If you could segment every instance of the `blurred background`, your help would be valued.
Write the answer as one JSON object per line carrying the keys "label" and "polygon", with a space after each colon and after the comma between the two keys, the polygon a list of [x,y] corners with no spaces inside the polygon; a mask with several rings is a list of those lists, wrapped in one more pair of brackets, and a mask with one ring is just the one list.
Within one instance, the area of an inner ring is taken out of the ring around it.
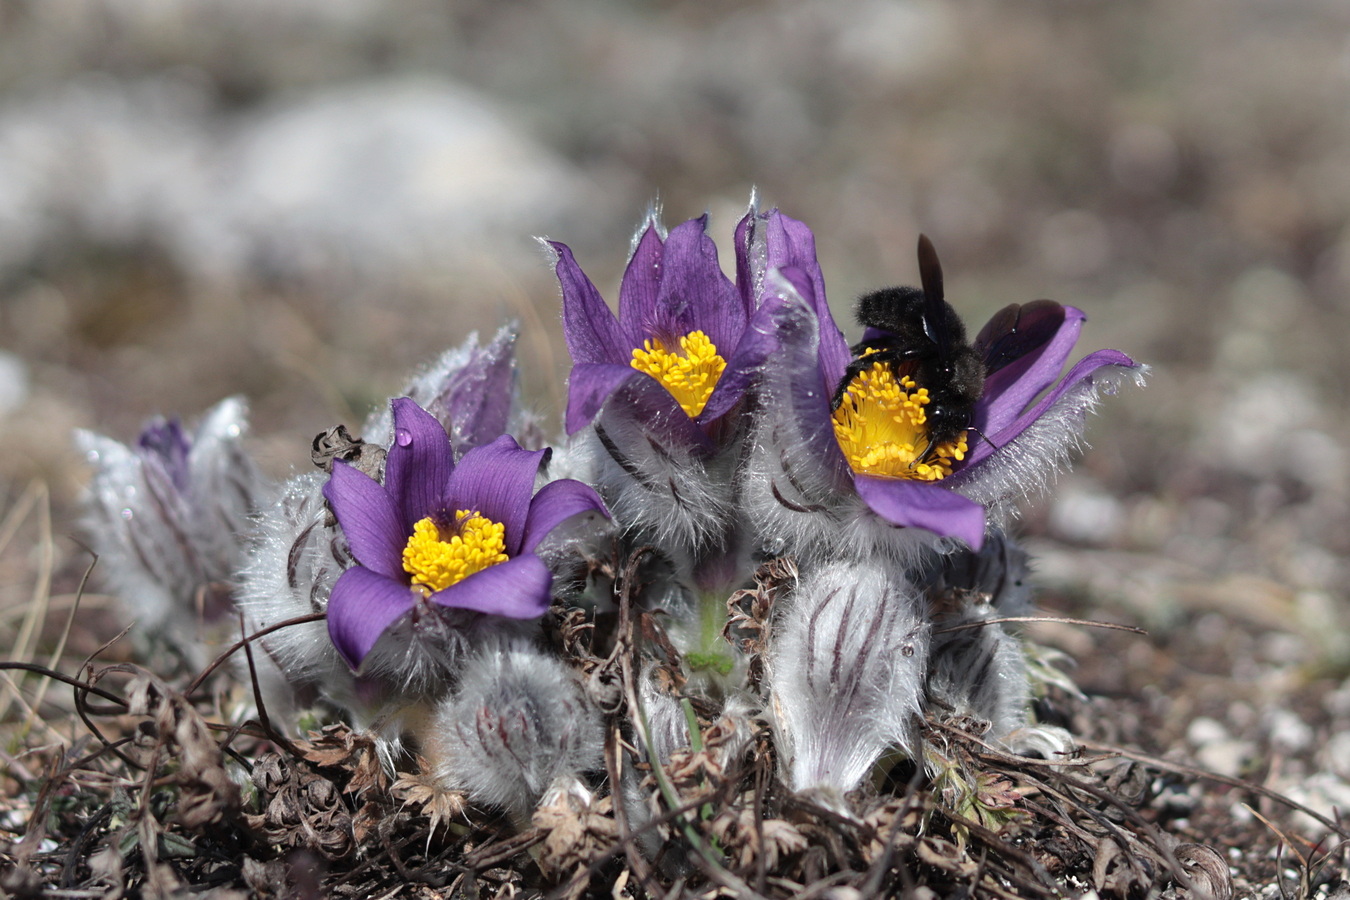
{"label": "blurred background", "polygon": [[[66,603],[87,560],[75,542],[74,501],[86,476],[69,431],[84,426],[128,441],[151,414],[195,416],[223,395],[244,394],[253,408],[252,450],[272,475],[307,467],[310,436],[339,421],[355,424],[420,362],[513,316],[523,322],[523,376],[541,413],[557,417],[566,370],[556,285],[533,235],[566,241],[601,290],[613,299],[632,231],[655,200],[671,224],[707,211],[724,248],[752,193],[813,226],[837,317],[848,323],[852,298],[879,285],[917,281],[914,241],[922,229],[941,251],[950,300],[975,325],[1004,304],[1049,296],[1089,312],[1082,351],[1114,346],[1153,366],[1148,387],[1109,398],[1088,431],[1093,450],[1020,523],[1041,557],[1041,578],[1065,609],[1087,597],[1096,615],[1149,626],[1158,637],[1128,652],[1152,653],[1170,632],[1223,654],[1215,673],[1264,691],[1271,671],[1337,682],[1346,673],[1350,342],[1350,5],[1340,0],[814,0],[712,4],[701,0],[0,0],[0,499],[0,629],[17,623],[28,599],[46,590],[55,609]],[[1350,695],[1310,715],[1350,717]],[[1077,632],[1060,637],[1081,659],[1093,646]],[[1243,700],[1259,713],[1271,697]]]}

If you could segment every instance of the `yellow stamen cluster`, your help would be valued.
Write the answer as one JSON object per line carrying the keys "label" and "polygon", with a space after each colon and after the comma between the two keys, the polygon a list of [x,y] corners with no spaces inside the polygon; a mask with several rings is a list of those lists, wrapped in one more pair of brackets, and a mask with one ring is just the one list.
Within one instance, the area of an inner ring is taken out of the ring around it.
{"label": "yellow stamen cluster", "polygon": [[688,416],[695,417],[701,413],[726,366],[726,361],[718,354],[716,346],[703,331],[694,331],[679,339],[679,352],[670,351],[659,338],[645,340],[643,348],[633,350],[631,366],[657,379],[674,397]]}
{"label": "yellow stamen cluster", "polygon": [[907,375],[897,380],[890,364],[878,362],[857,375],[849,385],[839,406],[833,414],[833,424],[838,442],[853,470],[860,474],[928,481],[939,480],[951,474],[953,462],[963,460],[968,449],[965,431],[954,440],[936,446],[925,461],[917,460],[929,445],[925,407],[932,402],[927,388],[921,388]]}
{"label": "yellow stamen cluster", "polygon": [[454,522],[444,530],[430,516],[417,522],[402,554],[403,567],[412,577],[413,587],[428,594],[443,590],[484,569],[509,560],[505,550],[505,526],[480,515],[475,511],[460,510],[456,512]]}

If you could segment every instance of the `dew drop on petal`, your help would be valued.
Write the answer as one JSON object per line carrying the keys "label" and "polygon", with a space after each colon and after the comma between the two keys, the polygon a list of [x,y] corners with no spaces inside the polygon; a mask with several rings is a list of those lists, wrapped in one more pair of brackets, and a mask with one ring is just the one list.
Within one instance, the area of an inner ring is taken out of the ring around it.
{"label": "dew drop on petal", "polygon": [[412,443],[412,435],[409,430],[400,428],[395,431],[395,439],[398,445],[406,447]]}
{"label": "dew drop on petal", "polygon": [[131,520],[134,514],[132,509],[128,508],[123,508],[120,512],[121,517],[125,520]]}

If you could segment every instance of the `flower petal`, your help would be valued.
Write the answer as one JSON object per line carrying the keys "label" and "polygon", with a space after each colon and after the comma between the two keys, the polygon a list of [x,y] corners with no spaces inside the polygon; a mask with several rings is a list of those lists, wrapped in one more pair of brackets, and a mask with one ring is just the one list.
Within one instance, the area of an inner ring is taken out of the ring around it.
{"label": "flower petal", "polygon": [[353,669],[357,669],[381,635],[413,607],[413,593],[404,581],[389,578],[358,565],[344,572],[332,589],[327,605],[327,623],[330,637],[335,647]]}
{"label": "flower petal", "polygon": [[1079,309],[1065,306],[1065,318],[1051,339],[1040,347],[991,374],[986,380],[983,397],[976,406],[973,423],[981,432],[991,435],[1004,429],[1029,403],[1058,377],[1079,336],[1086,317]]}
{"label": "flower petal", "polygon": [[829,386],[823,373],[819,352],[820,326],[815,314],[798,289],[810,287],[800,269],[785,269],[769,275],[770,289],[777,299],[767,300],[780,350],[770,355],[765,365],[767,402],[784,414],[770,417],[779,420],[776,443],[785,443],[796,457],[816,460],[820,466],[832,471],[847,471],[847,465],[835,436],[831,415]]}
{"label": "flower petal", "polygon": [[767,214],[765,265],[769,271],[795,269],[801,273],[791,279],[798,291],[811,307],[817,318],[819,333],[819,350],[823,370],[827,376],[836,381],[840,378],[851,360],[851,352],[847,341],[834,321],[828,304],[823,277],[816,255],[814,237],[810,229],[803,223],[785,215],[775,209]]}
{"label": "flower petal", "polygon": [[188,491],[190,483],[189,456],[192,446],[184,432],[180,421],[176,418],[156,418],[147,424],[138,439],[137,447],[143,460],[159,467],[178,492],[182,493]]}
{"label": "flower petal", "polygon": [[[1065,395],[1092,377],[1097,370],[1107,366],[1126,368],[1138,368],[1138,364],[1130,357],[1119,351],[1106,349],[1094,352],[1076,363],[1059,383],[1033,406],[1011,421],[1005,420],[1003,427],[985,432],[986,439],[980,441],[968,456],[963,471],[977,464],[1020,435]],[[1020,391],[1009,390],[1004,396],[1020,394]]]}
{"label": "flower petal", "polygon": [[518,333],[517,326],[506,326],[499,330],[491,343],[482,348],[473,346],[464,365],[447,373],[436,399],[445,412],[444,421],[451,436],[453,449],[461,455],[471,449],[488,443],[507,432],[511,410],[516,376],[514,348]]}
{"label": "flower petal", "polygon": [[521,449],[512,436],[505,435],[490,444],[477,448],[464,456],[451,477],[446,499],[446,511],[461,509],[474,511],[505,526],[506,553],[513,558],[520,553],[536,476],[539,468],[550,451],[528,451]]}
{"label": "flower petal", "polygon": [[573,367],[568,383],[568,402],[565,418],[565,424],[568,435],[575,433],[590,423],[613,394],[628,382],[637,378],[652,378],[629,365],[580,363]]}
{"label": "flower petal", "polygon": [[768,358],[780,347],[774,328],[774,317],[779,304],[770,302],[761,306],[751,318],[741,335],[740,340],[729,356],[724,370],[698,419],[700,423],[707,424],[721,417],[737,403],[757,377]]}
{"label": "flower petal", "polygon": [[738,223],[734,232],[736,271],[736,285],[740,295],[745,317],[748,321],[759,306],[759,299],[764,273],[764,246],[762,238],[761,218],[752,199],[750,208]]}
{"label": "flower petal", "polygon": [[444,607],[468,610],[515,619],[530,619],[543,615],[550,605],[552,575],[539,557],[532,554],[526,554],[482,570],[442,591],[433,594],[430,601]]}
{"label": "flower petal", "polygon": [[638,373],[640,377],[627,380],[612,394],[604,409],[606,428],[612,430],[614,418],[631,420],[654,446],[712,451],[714,445],[695,419],[690,418],[667,389],[654,378]]}
{"label": "flower petal", "polygon": [[636,241],[633,252],[621,281],[618,305],[619,325],[627,351],[641,347],[644,341],[652,336],[650,329],[657,320],[657,304],[663,269],[664,247],[658,224],[654,218],[649,219]]}
{"label": "flower petal", "polygon": [[531,553],[540,542],[558,525],[575,515],[591,511],[598,511],[609,517],[609,512],[600,497],[590,486],[572,479],[562,479],[545,485],[531,500],[521,548],[523,553]]}
{"label": "flower petal", "polygon": [[410,531],[405,529],[394,502],[385,489],[368,476],[344,462],[336,459],[330,479],[323,485],[323,493],[341,526],[353,555],[361,565],[387,578],[400,578],[402,571],[401,555]]}
{"label": "flower petal", "polygon": [[[721,270],[715,243],[705,232],[707,215],[681,224],[671,231],[665,242],[656,320],[651,323],[638,323],[669,331],[669,337],[679,337],[696,330],[704,331],[724,356],[738,342],[745,325],[744,310],[735,286]],[[632,323],[625,323],[631,334]]]}
{"label": "flower petal", "polygon": [[595,287],[576,262],[570,249],[562,243],[547,242],[556,254],[555,272],[559,280],[563,296],[563,323],[565,340],[574,363],[612,363],[625,362],[633,349],[624,338],[616,318]]}
{"label": "flower petal", "polygon": [[443,507],[448,483],[455,467],[450,439],[439,421],[407,397],[393,400],[394,437],[386,460],[384,486],[393,500],[401,522],[404,538],[411,534],[413,524]]}
{"label": "flower petal", "polygon": [[902,526],[923,528],[941,536],[958,538],[977,551],[983,543],[985,527],[985,511],[981,505],[935,484],[902,479],[855,475],[854,483],[859,495],[873,511],[891,523]]}

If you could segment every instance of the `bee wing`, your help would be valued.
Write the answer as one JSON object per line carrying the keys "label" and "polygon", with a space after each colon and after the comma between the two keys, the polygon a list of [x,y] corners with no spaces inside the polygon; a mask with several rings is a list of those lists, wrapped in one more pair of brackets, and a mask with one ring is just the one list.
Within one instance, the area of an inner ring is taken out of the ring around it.
{"label": "bee wing", "polygon": [[1065,318],[1065,308],[1056,301],[1042,299],[1023,304],[1011,304],[995,314],[979,333],[972,346],[985,360],[988,373],[993,373],[1042,346],[1056,335]]}

